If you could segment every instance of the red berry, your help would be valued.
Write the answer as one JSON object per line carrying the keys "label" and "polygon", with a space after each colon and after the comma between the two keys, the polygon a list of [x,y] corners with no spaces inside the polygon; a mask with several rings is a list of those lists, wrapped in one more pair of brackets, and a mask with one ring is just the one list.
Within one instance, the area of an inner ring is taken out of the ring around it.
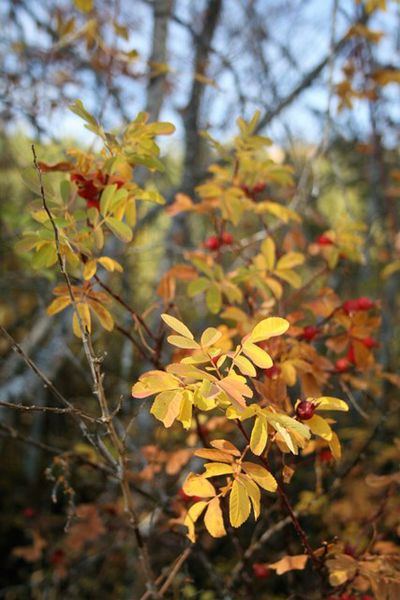
{"label": "red berry", "polygon": [[268,578],[270,574],[270,570],[265,564],[261,563],[254,563],[252,566],[253,572],[255,577],[259,579],[263,579]]}
{"label": "red berry", "polygon": [[232,234],[228,232],[224,231],[221,236],[220,241],[221,239],[221,244],[225,244],[228,245],[232,244],[234,239]]}
{"label": "red berry", "polygon": [[50,562],[54,565],[56,565],[62,563],[64,560],[65,554],[63,550],[62,549],[58,549],[54,551],[50,557]]}
{"label": "red berry", "polygon": [[240,188],[245,194],[249,196],[251,192],[250,191],[249,187],[245,184],[241,184],[240,187]]}
{"label": "red berry", "polygon": [[335,364],[335,368],[336,372],[345,372],[349,369],[351,365],[348,359],[344,357],[345,358],[338,359]]}
{"label": "red berry", "polygon": [[299,419],[303,421],[311,419],[313,417],[315,410],[315,405],[311,402],[310,402],[306,400],[305,401],[301,401],[298,405],[296,409],[296,414]]}
{"label": "red berry", "polygon": [[341,600],[357,600],[355,595],[344,592],[344,593],[341,594],[340,599]]}
{"label": "red berry", "polygon": [[31,507],[26,507],[23,511],[23,516],[26,518],[33,518],[36,514],[36,510]]}
{"label": "red berry", "polygon": [[354,557],[356,557],[356,550],[354,546],[352,544],[346,543],[344,547],[344,553],[347,555]]}
{"label": "red berry", "polygon": [[305,327],[304,328],[302,334],[302,338],[307,341],[311,341],[316,337],[319,332],[319,329],[315,326],[309,325]]}
{"label": "red berry", "polygon": [[378,346],[379,345],[377,341],[373,338],[368,336],[362,340],[361,340],[364,346],[367,348],[371,349]]}
{"label": "red berry", "polygon": [[260,181],[256,183],[255,184],[252,189],[252,193],[255,194],[259,193],[265,190],[266,186],[266,184],[264,181]]}
{"label": "red berry", "polygon": [[374,597],[371,596],[367,594],[365,594],[361,596],[361,600],[375,600]]}
{"label": "red berry", "polygon": [[205,248],[212,251],[218,250],[220,246],[220,240],[215,236],[211,236],[205,240],[204,245]]}
{"label": "red berry", "polygon": [[322,449],[319,453],[319,458],[322,463],[329,463],[332,461],[333,457],[332,451],[327,448],[324,449]]}
{"label": "red berry", "polygon": [[357,309],[360,310],[368,310],[374,307],[375,307],[375,302],[370,299],[371,298],[365,297],[361,297],[356,301],[357,303]]}
{"label": "red berry", "polygon": [[323,246],[333,245],[334,243],[326,234],[322,234],[317,238],[316,242],[318,245]]}
{"label": "red berry", "polygon": [[281,371],[280,367],[276,365],[273,365],[273,366],[267,369],[264,369],[264,374],[270,379],[277,379]]}
{"label": "red berry", "polygon": [[342,307],[344,311],[348,314],[353,313],[359,310],[358,304],[358,300],[352,299],[350,299],[343,303]]}

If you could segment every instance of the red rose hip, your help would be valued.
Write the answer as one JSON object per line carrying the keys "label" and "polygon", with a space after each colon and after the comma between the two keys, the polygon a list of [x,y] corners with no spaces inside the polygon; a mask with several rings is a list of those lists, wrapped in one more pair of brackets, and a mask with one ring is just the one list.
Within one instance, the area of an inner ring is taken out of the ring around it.
{"label": "red rose hip", "polygon": [[254,563],[252,566],[253,572],[255,577],[259,579],[264,579],[270,576],[270,570],[265,564],[261,563]]}
{"label": "red rose hip", "polygon": [[367,310],[371,309],[375,306],[375,302],[370,299],[371,298],[365,297],[361,297],[356,301],[357,303],[357,309],[360,310]]}
{"label": "red rose hip", "polygon": [[310,402],[306,400],[305,401],[301,401],[298,405],[296,409],[296,416],[302,421],[311,419],[313,417],[315,410],[315,405],[311,402]]}
{"label": "red rose hip", "polygon": [[315,326],[309,325],[305,327],[304,328],[302,334],[302,338],[307,341],[311,341],[318,335],[319,331],[319,329]]}
{"label": "red rose hip", "polygon": [[340,373],[345,372],[349,369],[351,365],[349,360],[347,359],[349,358],[342,358],[337,360],[335,364],[335,368],[336,372]]}
{"label": "red rose hip", "polygon": [[205,240],[204,245],[205,248],[212,251],[219,249],[220,245],[220,240],[215,236],[211,236]]}
{"label": "red rose hip", "polygon": [[232,234],[228,232],[223,232],[221,236],[221,243],[227,245],[228,245],[232,244],[234,239]]}

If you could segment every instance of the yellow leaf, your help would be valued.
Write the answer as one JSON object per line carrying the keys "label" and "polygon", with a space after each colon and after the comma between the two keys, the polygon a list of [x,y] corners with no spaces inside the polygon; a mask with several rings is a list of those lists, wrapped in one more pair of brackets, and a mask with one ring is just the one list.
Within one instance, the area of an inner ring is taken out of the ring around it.
{"label": "yellow leaf", "polygon": [[200,343],[203,348],[205,348],[215,344],[222,336],[222,332],[217,329],[212,327],[206,329],[203,333],[201,337]]}
{"label": "yellow leaf", "polygon": [[183,323],[176,318],[170,315],[164,313],[160,316],[166,324],[172,329],[184,337],[193,340],[194,338],[193,334],[190,331]]}
{"label": "yellow leaf", "polygon": [[242,464],[244,471],[261,487],[266,491],[275,492],[277,488],[277,483],[275,479],[272,474],[263,467],[259,465],[245,461]]}
{"label": "yellow leaf", "polygon": [[171,374],[164,371],[160,371],[154,370],[155,371],[150,371],[141,376],[138,382],[132,387],[132,396],[136,398],[143,398],[167,390],[175,390],[180,387],[180,383],[178,379]]}
{"label": "yellow leaf", "polygon": [[251,508],[249,496],[246,489],[242,484],[235,480],[233,483],[229,501],[229,516],[232,527],[239,527],[246,521],[249,516]]}
{"label": "yellow leaf", "polygon": [[162,422],[166,428],[169,428],[177,418],[181,411],[181,407],[183,395],[179,389],[178,391],[165,391],[157,395],[149,412],[154,415],[158,420]]}
{"label": "yellow leaf", "polygon": [[108,310],[100,303],[93,300],[89,300],[89,304],[92,309],[95,313],[99,320],[103,328],[108,331],[112,331],[114,326],[114,321],[112,316]]}
{"label": "yellow leaf", "polygon": [[204,517],[204,523],[208,532],[210,533],[210,535],[216,538],[226,536],[226,531],[224,525],[222,512],[219,498],[215,497],[209,502],[207,510]]}
{"label": "yellow leaf", "polygon": [[282,375],[287,385],[291,386],[295,385],[297,377],[296,369],[295,368],[292,361],[284,361],[280,364],[281,372],[282,370]]}
{"label": "yellow leaf", "polygon": [[280,258],[277,263],[277,270],[284,269],[291,269],[304,263],[305,258],[303,254],[296,252],[289,252]]}
{"label": "yellow leaf", "polygon": [[385,266],[381,273],[381,277],[384,279],[388,278],[394,273],[400,270],[400,260],[397,260]]}
{"label": "yellow leaf", "polygon": [[333,397],[320,397],[315,399],[315,402],[317,410],[329,410],[348,411],[349,408],[346,402],[340,399]]}
{"label": "yellow leaf", "polygon": [[282,297],[283,289],[282,285],[278,281],[271,277],[266,277],[264,281],[267,286],[268,286],[275,298],[279,299]]}
{"label": "yellow leaf", "polygon": [[195,543],[195,524],[198,519],[204,510],[208,503],[205,501],[199,501],[191,506],[188,511],[184,521],[184,525],[188,528],[187,536],[192,543]]}
{"label": "yellow leaf", "polygon": [[215,488],[204,476],[192,473],[190,473],[182,487],[183,491],[189,496],[196,496],[201,498],[205,498],[212,497],[216,495]]}
{"label": "yellow leaf", "polygon": [[[76,310],[73,315],[73,331],[76,336],[80,338],[82,337],[81,324],[84,329],[84,331],[91,332],[91,320],[89,306],[85,303],[78,302],[80,303],[76,303]],[[77,315],[77,314],[79,312],[80,322]]]}
{"label": "yellow leaf", "polygon": [[330,441],[329,439],[329,446],[333,456],[335,460],[339,461],[341,458],[341,447],[339,439],[336,433],[332,431],[332,437]]}
{"label": "yellow leaf", "polygon": [[56,314],[66,308],[71,302],[70,298],[67,296],[62,296],[53,300],[47,309],[47,314],[51,316],[52,315]]}
{"label": "yellow leaf", "polygon": [[89,260],[85,263],[83,271],[83,276],[85,280],[89,280],[95,275],[96,271],[96,261],[94,260]]}
{"label": "yellow leaf", "polygon": [[212,447],[225,452],[232,455],[233,456],[239,457],[241,454],[240,450],[233,445],[230,441],[229,441],[221,439],[217,440],[214,440],[210,442],[210,443]]}
{"label": "yellow leaf", "polygon": [[244,397],[252,397],[253,393],[250,388],[239,380],[231,376],[230,376],[218,381],[217,385],[220,389],[225,392],[236,408],[240,410],[246,407],[246,402]]}
{"label": "yellow leaf", "polygon": [[233,468],[231,465],[223,463],[213,462],[215,463],[207,463],[203,466],[206,470],[205,477],[211,477],[223,475],[233,473]]}
{"label": "yellow leaf", "polygon": [[98,261],[106,270],[111,272],[115,271],[122,272],[123,270],[122,266],[115,260],[109,257],[99,257]]}
{"label": "yellow leaf", "polygon": [[282,270],[276,270],[275,273],[276,276],[290,284],[290,285],[296,289],[300,288],[301,287],[302,281],[301,277],[294,271],[281,269]]}
{"label": "yellow leaf", "polygon": [[232,461],[232,455],[217,449],[200,448],[195,451],[193,455],[210,460],[231,463]]}
{"label": "yellow leaf", "polygon": [[266,419],[260,416],[257,416],[252,430],[250,441],[250,448],[253,453],[257,455],[261,455],[265,448],[267,442],[268,436],[267,424]]}
{"label": "yellow leaf", "polygon": [[187,390],[183,391],[183,395],[180,412],[177,418],[183,425],[184,429],[188,430],[191,426],[192,421],[193,401],[193,393]]}
{"label": "yellow leaf", "polygon": [[249,339],[253,342],[257,342],[266,340],[272,337],[281,335],[287,331],[289,327],[289,322],[285,319],[278,317],[270,317],[263,320],[257,324],[250,335]]}
{"label": "yellow leaf", "polygon": [[304,570],[305,567],[308,560],[308,555],[301,554],[300,555],[285,556],[277,562],[267,565],[272,569],[276,570],[277,575],[281,575],[289,571],[296,570]]}
{"label": "yellow leaf", "polygon": [[317,435],[329,442],[332,438],[333,432],[327,421],[318,415],[314,414],[312,418],[307,421],[307,425],[315,435]]}
{"label": "yellow leaf", "polygon": [[170,335],[167,339],[170,344],[180,348],[187,349],[198,349],[200,348],[199,344],[192,339],[189,339],[186,337],[174,335]]}
{"label": "yellow leaf", "polygon": [[253,377],[255,377],[257,373],[256,370],[253,365],[248,359],[243,356],[236,356],[233,360],[233,364],[235,364],[243,375],[247,375]]}
{"label": "yellow leaf", "polygon": [[276,254],[275,244],[271,237],[269,237],[263,241],[261,245],[261,251],[265,258],[266,263],[266,267],[268,271],[273,271],[275,266]]}
{"label": "yellow leaf", "polygon": [[254,516],[255,520],[257,520],[260,514],[260,503],[261,495],[259,487],[247,476],[240,474],[238,477],[245,487],[250,498],[252,504]]}
{"label": "yellow leaf", "polygon": [[266,369],[270,368],[274,364],[269,354],[255,344],[251,343],[250,341],[246,341],[242,346],[243,352],[256,366]]}
{"label": "yellow leaf", "polygon": [[76,8],[82,12],[86,13],[91,11],[93,7],[93,0],[74,0],[74,5],[75,3]]}

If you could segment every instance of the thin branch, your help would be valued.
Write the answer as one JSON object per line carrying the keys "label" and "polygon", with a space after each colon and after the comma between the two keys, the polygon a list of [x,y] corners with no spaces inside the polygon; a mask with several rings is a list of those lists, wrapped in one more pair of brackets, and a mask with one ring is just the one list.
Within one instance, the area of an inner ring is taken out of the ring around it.
{"label": "thin branch", "polygon": [[94,386],[94,393],[97,397],[101,412],[101,420],[105,426],[112,442],[118,454],[118,479],[124,500],[125,510],[129,517],[129,523],[134,533],[138,549],[139,558],[149,591],[154,597],[158,596],[154,583],[154,579],[149,558],[148,551],[139,528],[139,522],[129,481],[128,468],[128,459],[125,446],[120,437],[114,425],[109,409],[103,384],[103,375],[101,371],[101,360],[95,355],[89,334],[85,327],[79,312],[69,276],[65,266],[65,262],[62,253],[58,228],[48,207],[45,195],[41,170],[38,163],[34,145],[32,145],[33,160],[35,168],[38,174],[42,203],[51,223],[54,233],[57,257],[61,272],[66,283],[71,301],[77,318],[85,354],[90,370]]}
{"label": "thin branch", "polygon": [[[299,521],[296,513],[293,509],[282,485],[278,482],[277,491],[289,515],[289,517],[296,531],[296,532],[302,543],[305,551],[309,556],[313,563],[313,564],[318,573],[322,566],[313,551],[307,536]],[[238,427],[248,444],[250,443],[250,439],[242,424],[239,420],[235,420]],[[267,460],[261,455],[259,458],[266,468],[269,470],[269,465]]]}

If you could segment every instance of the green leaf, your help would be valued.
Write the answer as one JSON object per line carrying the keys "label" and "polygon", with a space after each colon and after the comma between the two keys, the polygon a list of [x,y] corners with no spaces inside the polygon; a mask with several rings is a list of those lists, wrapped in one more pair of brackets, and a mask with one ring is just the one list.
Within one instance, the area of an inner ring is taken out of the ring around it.
{"label": "green leaf", "polygon": [[[97,121],[94,116],[89,113],[85,108],[81,100],[77,99],[73,103],[69,105],[69,109],[93,127],[98,129],[99,125]],[[86,0],[79,0],[82,1],[88,1]]]}
{"label": "green leaf", "polygon": [[206,298],[206,302],[209,309],[211,313],[216,314],[220,311],[222,304],[222,295],[219,287],[215,284],[211,286],[207,291]]}
{"label": "green leaf", "polygon": [[113,217],[108,216],[105,220],[107,226],[117,238],[124,242],[129,242],[133,239],[133,234],[131,228],[126,224]]}
{"label": "green leaf", "polygon": [[109,211],[114,196],[117,190],[117,184],[113,184],[111,185],[107,185],[104,189],[101,195],[100,204],[101,213],[106,216]]}
{"label": "green leaf", "polygon": [[194,279],[188,284],[187,289],[188,296],[192,298],[193,297],[203,292],[208,288],[210,284],[209,280],[203,277],[199,277],[199,278]]}

